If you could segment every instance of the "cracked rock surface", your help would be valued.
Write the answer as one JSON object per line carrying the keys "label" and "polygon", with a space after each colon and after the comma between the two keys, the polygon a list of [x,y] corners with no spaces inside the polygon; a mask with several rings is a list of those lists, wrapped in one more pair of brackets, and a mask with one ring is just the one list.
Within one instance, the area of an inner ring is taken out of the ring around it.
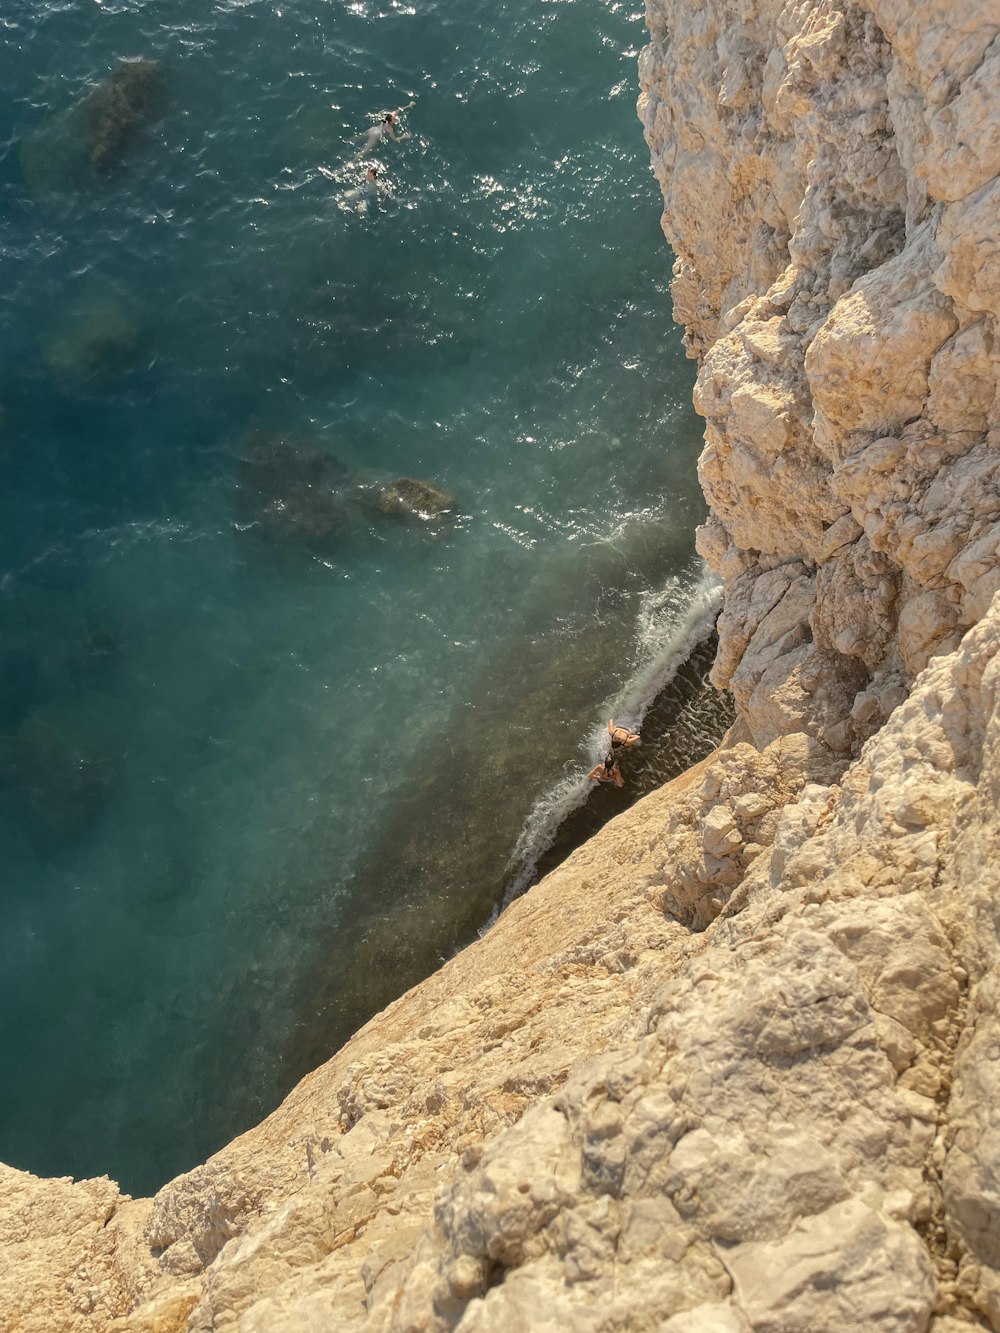
{"label": "cracked rock surface", "polygon": [[906,700],[845,771],[815,738],[783,735],[761,752],[738,740],[615,820],[504,915],[490,933],[376,1018],[262,1124],[149,1201],[121,1200],[110,1182],[48,1182],[7,1171],[0,1220],[0,1307],[45,1312],[9,1327],[259,1333],[336,1327],[390,1330],[823,1330],[1000,1328],[1000,1157],[998,877],[1000,873],[1000,599],[954,653],[931,660]]}
{"label": "cracked rock surface", "polygon": [[1000,583],[1000,402],[998,398],[1000,279],[997,218],[1000,207],[1000,13],[994,0],[950,0],[780,3],[776,0],[647,0],[652,43],[642,55],[640,112],[665,203],[663,227],[677,255],[673,285],[675,313],[700,364],[696,404],[707,420],[700,476],[711,511],[699,548],[726,583],[715,683],[731,688],[756,744],[805,728],[839,753],[855,753],[934,654],[951,650],[985,612]]}
{"label": "cracked rock surface", "polygon": [[146,1201],[126,1198],[111,1181],[42,1180],[0,1167],[0,1329],[14,1333],[309,1333],[329,1330],[630,1333],[952,1333],[1000,1326],[1000,602],[1000,471],[996,325],[1000,288],[1000,16],[995,1],[650,0],[640,107],[676,256],[674,303],[700,367],[697,400],[707,422],[701,477],[712,511],[699,545],[726,585],[716,683],[732,688],[740,718],[720,751],[616,819],[504,913],[485,936],[370,1022],[260,1125]]}

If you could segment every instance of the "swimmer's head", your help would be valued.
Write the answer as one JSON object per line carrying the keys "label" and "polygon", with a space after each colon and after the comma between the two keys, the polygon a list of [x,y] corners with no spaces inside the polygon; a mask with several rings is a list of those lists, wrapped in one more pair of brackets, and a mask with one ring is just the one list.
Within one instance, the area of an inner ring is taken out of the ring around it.
{"label": "swimmer's head", "polygon": [[384,118],[384,123],[391,125],[395,123],[395,115],[392,113],[387,113]]}
{"label": "swimmer's head", "polygon": [[367,174],[367,178],[370,180],[377,180],[378,175],[376,167],[369,167]]}

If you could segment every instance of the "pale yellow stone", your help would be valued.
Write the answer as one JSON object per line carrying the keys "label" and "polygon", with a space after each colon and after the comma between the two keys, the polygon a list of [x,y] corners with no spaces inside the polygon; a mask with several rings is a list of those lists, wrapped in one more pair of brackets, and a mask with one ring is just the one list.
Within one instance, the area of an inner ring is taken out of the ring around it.
{"label": "pale yellow stone", "polygon": [[0,1170],[0,1328],[26,1333],[306,1333],[323,1330],[741,1333],[957,1332],[974,1325],[1000,1329],[1000,673],[1000,340],[998,17],[995,0],[809,0],[649,0],[640,108],[675,252],[674,306],[700,368],[696,400],[707,421],[700,475],[712,510],[698,547],[726,582],[716,683],[732,687],[740,717],[723,749],[623,814],[502,915],[490,932],[373,1020],[262,1123],[148,1201],[124,1200],[110,1181],[48,1181]]}

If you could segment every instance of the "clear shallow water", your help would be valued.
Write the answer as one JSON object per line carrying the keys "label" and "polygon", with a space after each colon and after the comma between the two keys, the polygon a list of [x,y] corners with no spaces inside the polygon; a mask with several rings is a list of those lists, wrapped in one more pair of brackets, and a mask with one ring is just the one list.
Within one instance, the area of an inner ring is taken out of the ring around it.
{"label": "clear shallow water", "polygon": [[[601,0],[508,4],[225,3],[185,0],[82,5],[17,0],[5,9],[0,57],[0,1004],[0,1159],[44,1173],[111,1173],[136,1193],[150,1191],[252,1123],[371,1012],[469,937],[502,897],[509,855],[532,808],[587,760],[587,736],[632,675],[668,649],[647,625],[651,605],[674,617],[697,585],[690,549],[701,506],[693,471],[700,433],[689,404],[692,374],[670,320],[659,205],[633,109],[640,12]],[[275,432],[335,455],[355,478],[430,477],[455,494],[462,516],[441,535],[356,515],[340,542],[263,541],[235,495],[248,437]],[[125,56],[162,61],[163,105],[109,171],[94,171],[81,144],[79,100]],[[407,140],[374,154],[385,180],[376,210],[359,197],[358,135],[375,114],[414,97]]]}

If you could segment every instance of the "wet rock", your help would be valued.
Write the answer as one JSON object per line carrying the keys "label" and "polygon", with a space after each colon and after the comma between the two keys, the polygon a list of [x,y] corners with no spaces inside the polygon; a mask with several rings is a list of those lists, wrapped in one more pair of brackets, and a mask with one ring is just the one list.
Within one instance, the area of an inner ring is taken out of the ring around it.
{"label": "wet rock", "polygon": [[347,470],[340,461],[314,444],[260,433],[247,441],[240,453],[237,474],[235,505],[240,520],[267,542],[299,541],[318,553],[325,553],[338,547],[352,525],[352,512],[345,490]]}
{"label": "wet rock", "polygon": [[43,351],[43,358],[47,367],[57,379],[70,384],[99,377],[104,377],[132,366],[139,344],[138,328],[123,305],[113,300],[106,300],[79,308],[70,316],[66,325],[49,340]]}
{"label": "wet rock", "polygon": [[97,168],[106,169],[116,162],[139,130],[151,118],[162,98],[163,76],[159,61],[140,58],[123,60],[108,79],[91,93],[83,104],[82,113],[87,135],[89,161]]}
{"label": "wet rock", "polygon": [[436,483],[401,476],[393,482],[365,489],[361,494],[362,506],[368,514],[410,522],[422,522],[434,525],[440,525],[454,518],[457,512],[457,503],[454,496]]}
{"label": "wet rock", "polygon": [[122,759],[127,748],[126,721],[122,708],[108,696],[91,695],[55,700],[29,711],[15,734],[10,756],[29,839],[46,851],[71,846],[83,837],[103,812],[120,772]]}

